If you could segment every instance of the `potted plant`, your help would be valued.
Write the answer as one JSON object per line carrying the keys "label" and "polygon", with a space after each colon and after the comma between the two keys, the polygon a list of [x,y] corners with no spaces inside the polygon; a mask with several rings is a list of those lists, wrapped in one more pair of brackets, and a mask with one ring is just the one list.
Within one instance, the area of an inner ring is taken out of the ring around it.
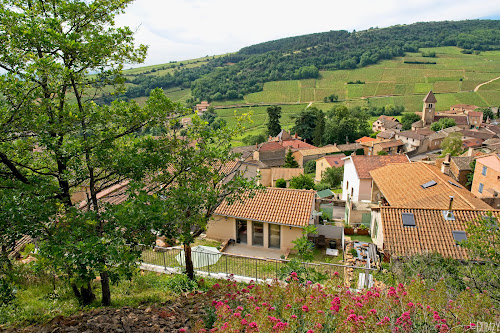
{"label": "potted plant", "polygon": [[354,233],[354,228],[351,226],[346,222],[344,222],[344,234],[347,235],[353,235]]}
{"label": "potted plant", "polygon": [[364,225],[360,225],[357,229],[357,234],[360,235],[369,235],[369,231],[368,227],[367,227]]}

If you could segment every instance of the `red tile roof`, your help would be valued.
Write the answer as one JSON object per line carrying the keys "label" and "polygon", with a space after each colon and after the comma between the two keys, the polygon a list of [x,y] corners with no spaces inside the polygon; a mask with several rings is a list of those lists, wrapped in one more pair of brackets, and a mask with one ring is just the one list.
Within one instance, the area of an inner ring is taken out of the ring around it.
{"label": "red tile roof", "polygon": [[319,147],[317,147],[307,143],[300,140],[297,140],[293,139],[291,140],[286,140],[279,142],[278,143],[282,145],[284,147],[289,147],[293,149],[315,149]]}
{"label": "red tile roof", "polygon": [[[374,183],[381,192],[389,204],[396,207],[419,208],[448,209],[450,199],[449,196],[454,196],[453,207],[459,209],[491,209],[491,207],[462,186],[457,187],[449,182],[458,183],[449,176],[443,174],[437,167],[421,162],[414,163],[400,164],[391,164],[377,169],[370,172]],[[438,184],[424,189],[421,185],[433,180]]]}
{"label": "red tile roof", "polygon": [[[409,256],[418,254],[438,252],[444,256],[456,259],[468,259],[466,250],[462,247],[458,246],[453,238],[452,231],[465,231],[467,222],[472,221],[486,214],[488,210],[453,209],[454,221],[446,221],[443,216],[443,210],[437,209],[382,207],[380,209],[384,248],[392,256]],[[403,226],[402,217],[402,213],[410,213],[414,215],[416,227]],[[492,210],[494,216],[500,216],[500,210]]]}
{"label": "red tile roof", "polygon": [[377,139],[365,136],[356,140],[355,141],[355,142],[360,143],[373,141],[377,141]]}
{"label": "red tile roof", "polygon": [[340,167],[344,165],[344,160],[342,159],[346,157],[345,155],[341,153],[342,154],[328,155],[321,158],[325,159],[328,164],[332,167]]}
{"label": "red tile roof", "polygon": [[277,142],[267,142],[263,143],[259,146],[258,151],[275,151],[284,150],[285,148]]}
{"label": "red tile roof", "polygon": [[360,155],[354,155],[349,158],[351,158],[360,179],[371,179],[370,172],[375,169],[379,168],[392,163],[409,163],[409,158],[405,155],[374,155],[370,156]]}
{"label": "red tile roof", "polygon": [[432,89],[425,97],[423,100],[425,103],[436,103],[437,101],[437,100],[434,95],[432,91]]}
{"label": "red tile roof", "polygon": [[273,188],[272,187],[265,190],[257,192],[253,198],[246,198],[243,203],[238,201],[230,205],[226,200],[215,210],[214,215],[226,216],[250,220],[282,224],[286,225],[303,227],[309,224],[313,212],[316,192],[312,190],[304,190]]}

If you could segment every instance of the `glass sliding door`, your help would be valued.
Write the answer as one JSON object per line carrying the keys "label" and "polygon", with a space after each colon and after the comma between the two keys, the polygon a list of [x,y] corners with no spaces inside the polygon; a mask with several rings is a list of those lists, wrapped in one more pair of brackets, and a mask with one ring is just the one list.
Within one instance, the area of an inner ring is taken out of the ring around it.
{"label": "glass sliding door", "polygon": [[237,236],[237,243],[247,244],[247,221],[243,220],[236,220]]}
{"label": "glass sliding door", "polygon": [[252,245],[257,246],[263,246],[264,244],[264,226],[262,222],[253,222],[253,238]]}
{"label": "glass sliding door", "polygon": [[269,225],[269,247],[272,248],[280,248],[280,225],[270,224]]}

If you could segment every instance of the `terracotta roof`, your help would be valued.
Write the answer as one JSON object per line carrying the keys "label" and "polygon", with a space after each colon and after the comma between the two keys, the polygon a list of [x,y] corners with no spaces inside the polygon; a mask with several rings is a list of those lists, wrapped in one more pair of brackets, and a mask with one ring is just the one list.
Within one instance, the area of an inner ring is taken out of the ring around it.
{"label": "terracotta roof", "polygon": [[[390,255],[401,256],[406,256],[431,252],[437,252],[446,257],[457,259],[468,259],[466,249],[457,245],[453,237],[452,231],[465,231],[466,227],[466,222],[474,220],[486,214],[487,211],[483,210],[453,209],[454,221],[445,221],[443,215],[443,211],[439,209],[417,209],[386,207],[381,207],[380,209],[383,232],[384,250],[388,251]],[[416,227],[411,227],[403,226],[402,219],[402,213],[410,213],[414,215]],[[496,210],[492,210],[494,216],[500,216],[500,211]]]}
{"label": "terracotta roof", "polygon": [[376,144],[380,145],[381,148],[386,148],[402,146],[405,144],[400,140],[389,140],[391,141],[386,141],[378,143]]}
{"label": "terracotta roof", "polygon": [[471,111],[466,114],[470,117],[483,117],[483,112]]}
{"label": "terracotta roof", "polygon": [[289,147],[293,149],[315,149],[319,147],[317,147],[307,143],[300,140],[292,139],[288,140],[277,142],[284,147]]}
{"label": "terracotta roof", "polygon": [[355,141],[355,142],[360,143],[373,141],[377,141],[377,139],[365,136],[360,138],[356,140]]}
{"label": "terracotta roof", "polygon": [[396,131],[394,130],[388,129],[390,130],[381,131],[381,132],[377,134],[377,138],[380,139],[392,139],[395,135]]}
{"label": "terracotta roof", "polygon": [[422,130],[415,131],[410,130],[406,131],[405,131],[397,133],[396,136],[411,138],[417,140],[422,140],[430,136],[431,134],[432,133],[427,133],[427,131],[423,132],[419,132]]}
{"label": "terracotta roof", "polygon": [[451,158],[451,162],[455,164],[458,170],[463,171],[471,171],[470,163],[476,159],[475,157],[471,156],[452,156]]}
{"label": "terracotta roof", "polygon": [[310,149],[300,150],[296,153],[302,154],[300,155],[306,156],[326,154],[340,152],[340,149],[336,146],[323,146],[325,147]]}
{"label": "terracotta roof", "polygon": [[276,180],[282,178],[286,180],[290,180],[293,177],[295,177],[303,174],[305,169],[301,168],[271,168],[272,179]]}
{"label": "terracotta roof", "polygon": [[350,157],[354,165],[358,175],[359,179],[371,179],[370,172],[375,169],[379,168],[392,163],[409,163],[408,157],[405,155],[374,155],[370,156],[362,155],[355,155]]}
{"label": "terracotta roof", "polygon": [[243,203],[238,201],[230,205],[225,201],[215,210],[214,215],[226,216],[244,219],[303,227],[309,224],[313,211],[315,199],[315,191],[309,190],[283,189],[270,187],[263,191],[258,191],[253,198],[246,198]]}
{"label": "terracotta roof", "polygon": [[494,137],[496,135],[495,134],[488,132],[481,131],[475,130],[463,130],[459,132],[466,137],[470,137],[485,140],[490,139]]}
{"label": "terracotta roof", "polygon": [[434,95],[432,91],[432,89],[425,97],[423,100],[425,103],[436,103],[437,101],[437,100]]}
{"label": "terracotta roof", "polygon": [[325,156],[315,161],[318,161],[322,159],[323,159],[332,167],[340,167],[344,165],[344,160],[342,159],[346,157],[347,156],[342,153],[338,154]]}
{"label": "terracotta roof", "polygon": [[472,147],[472,148],[481,146],[484,141],[485,140],[480,139],[472,138],[474,139],[469,139],[461,141],[464,148],[468,148]]}
{"label": "terracotta roof", "polygon": [[289,132],[285,131],[287,130],[282,129],[278,135],[275,137],[279,140],[287,140],[292,139],[292,137]]}
{"label": "terracotta roof", "polygon": [[344,152],[345,151],[354,151],[358,149],[362,148],[362,145],[358,143],[350,143],[346,144],[343,144],[337,145],[337,147],[340,151]]}
{"label": "terracotta roof", "polygon": [[[459,209],[491,209],[491,207],[461,186],[457,187],[449,182],[457,183],[450,177],[441,173],[437,167],[420,162],[415,163],[399,164],[392,164],[370,171],[373,181],[391,206],[413,208],[424,208],[447,209],[450,201],[449,196],[454,196],[453,207]],[[424,189],[422,185],[435,180],[435,185]]]}
{"label": "terracotta roof", "polygon": [[500,158],[498,154],[492,154],[492,155],[484,157],[477,158],[476,161],[487,167],[497,171],[500,171]]}
{"label": "terracotta roof", "polygon": [[419,120],[417,121],[413,123],[412,122],[412,127],[418,128],[422,128],[423,126],[423,120]]}
{"label": "terracotta roof", "polygon": [[500,136],[500,126],[498,125],[488,125],[487,124],[486,129],[489,131],[497,135],[498,136]]}
{"label": "terracotta roof", "polygon": [[260,151],[275,151],[284,150],[285,148],[277,142],[265,142],[261,144],[260,144],[257,150]]}
{"label": "terracotta roof", "polygon": [[384,115],[380,115],[378,119],[376,120],[385,121],[395,121],[399,122],[395,117]]}

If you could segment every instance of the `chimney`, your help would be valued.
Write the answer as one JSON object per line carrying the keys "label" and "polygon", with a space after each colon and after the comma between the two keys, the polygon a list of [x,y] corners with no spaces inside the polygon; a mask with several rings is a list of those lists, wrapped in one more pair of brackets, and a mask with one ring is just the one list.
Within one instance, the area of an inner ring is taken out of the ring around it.
{"label": "chimney", "polygon": [[256,143],[256,150],[258,150],[258,143]]}
{"label": "chimney", "polygon": [[450,161],[451,157],[450,153],[447,153],[445,158],[441,166],[441,172],[444,174],[449,174],[450,166]]}
{"label": "chimney", "polygon": [[298,137],[298,136],[297,132],[295,132],[294,137],[296,140]]}
{"label": "chimney", "polygon": [[467,154],[468,157],[472,157],[474,152],[474,149],[471,147],[469,147]]}
{"label": "chimney", "polygon": [[454,198],[454,196],[449,196],[450,200],[449,203],[448,212],[450,213],[452,210],[452,206]]}

